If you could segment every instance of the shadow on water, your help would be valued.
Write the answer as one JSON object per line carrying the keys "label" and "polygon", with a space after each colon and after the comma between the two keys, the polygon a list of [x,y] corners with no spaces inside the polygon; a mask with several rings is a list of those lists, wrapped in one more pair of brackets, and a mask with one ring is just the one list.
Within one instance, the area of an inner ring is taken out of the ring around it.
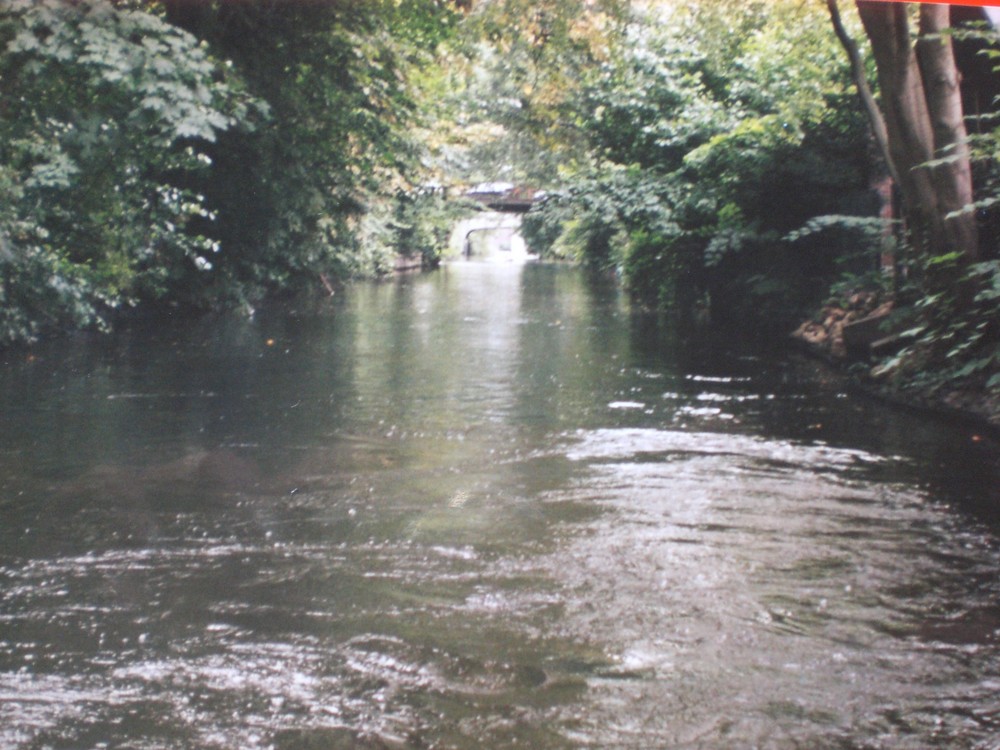
{"label": "shadow on water", "polygon": [[995,443],[847,394],[840,382],[808,364],[749,350],[630,311],[615,284],[564,266],[462,263],[428,274],[357,286],[313,309],[274,307],[253,316],[167,322],[99,341],[84,337],[45,345],[0,367],[0,744],[5,747],[378,748],[837,748],[986,747],[1000,732],[1000,628],[996,505],[1000,471]]}

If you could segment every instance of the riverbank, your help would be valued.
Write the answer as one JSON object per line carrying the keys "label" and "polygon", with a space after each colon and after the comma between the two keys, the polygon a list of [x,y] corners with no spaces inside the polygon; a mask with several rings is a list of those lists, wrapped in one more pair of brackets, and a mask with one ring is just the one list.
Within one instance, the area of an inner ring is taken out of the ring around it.
{"label": "riverbank", "polygon": [[818,319],[806,321],[790,335],[792,340],[807,354],[824,362],[850,380],[853,388],[867,395],[908,410],[923,412],[947,419],[964,421],[1000,439],[1000,392],[986,388],[984,376],[980,382],[969,381],[952,383],[937,381],[914,382],[901,379],[890,381],[879,373],[879,364],[871,351],[878,351],[879,341],[865,345],[863,352],[851,347],[851,330],[861,328],[866,321],[882,319],[891,311],[891,305],[879,305],[875,300],[858,297],[843,307],[826,306]]}

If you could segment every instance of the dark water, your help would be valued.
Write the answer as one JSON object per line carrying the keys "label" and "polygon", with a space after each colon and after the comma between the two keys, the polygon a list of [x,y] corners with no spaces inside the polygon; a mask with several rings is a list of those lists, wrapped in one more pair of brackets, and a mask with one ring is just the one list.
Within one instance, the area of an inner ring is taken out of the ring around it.
{"label": "dark water", "polygon": [[1000,748],[1000,493],[1000,450],[988,437],[890,410],[847,394],[820,372],[679,340],[647,319],[631,315],[614,289],[566,267],[463,264],[429,275],[352,288],[317,312],[285,311],[136,330],[109,341],[70,340],[8,357],[0,372],[0,742],[3,748],[837,748]]}

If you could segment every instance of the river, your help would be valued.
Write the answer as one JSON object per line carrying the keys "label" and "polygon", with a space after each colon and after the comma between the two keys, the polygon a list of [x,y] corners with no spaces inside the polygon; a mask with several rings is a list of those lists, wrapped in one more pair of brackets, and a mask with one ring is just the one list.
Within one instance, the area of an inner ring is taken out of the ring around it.
{"label": "river", "polygon": [[893,409],[844,391],[843,383],[807,363],[727,350],[632,312],[614,285],[569,267],[465,262],[432,273],[352,286],[318,307],[261,309],[253,318],[226,317],[137,325],[110,338],[79,336],[4,355],[0,377],[0,748],[443,749],[1000,748],[1000,449],[990,437]]}

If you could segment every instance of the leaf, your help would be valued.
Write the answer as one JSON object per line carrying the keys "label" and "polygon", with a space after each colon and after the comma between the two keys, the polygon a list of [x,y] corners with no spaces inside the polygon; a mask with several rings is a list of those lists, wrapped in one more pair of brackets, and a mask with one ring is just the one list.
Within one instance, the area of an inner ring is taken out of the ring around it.
{"label": "leaf", "polygon": [[979,210],[983,210],[988,209],[1000,203],[1000,195],[990,196],[966,205],[959,209],[948,213],[945,218],[950,219],[957,218]]}
{"label": "leaf", "polygon": [[962,253],[957,251],[951,251],[953,252],[946,253],[928,258],[926,262],[927,267],[932,267],[954,265],[958,264],[964,257]]}

